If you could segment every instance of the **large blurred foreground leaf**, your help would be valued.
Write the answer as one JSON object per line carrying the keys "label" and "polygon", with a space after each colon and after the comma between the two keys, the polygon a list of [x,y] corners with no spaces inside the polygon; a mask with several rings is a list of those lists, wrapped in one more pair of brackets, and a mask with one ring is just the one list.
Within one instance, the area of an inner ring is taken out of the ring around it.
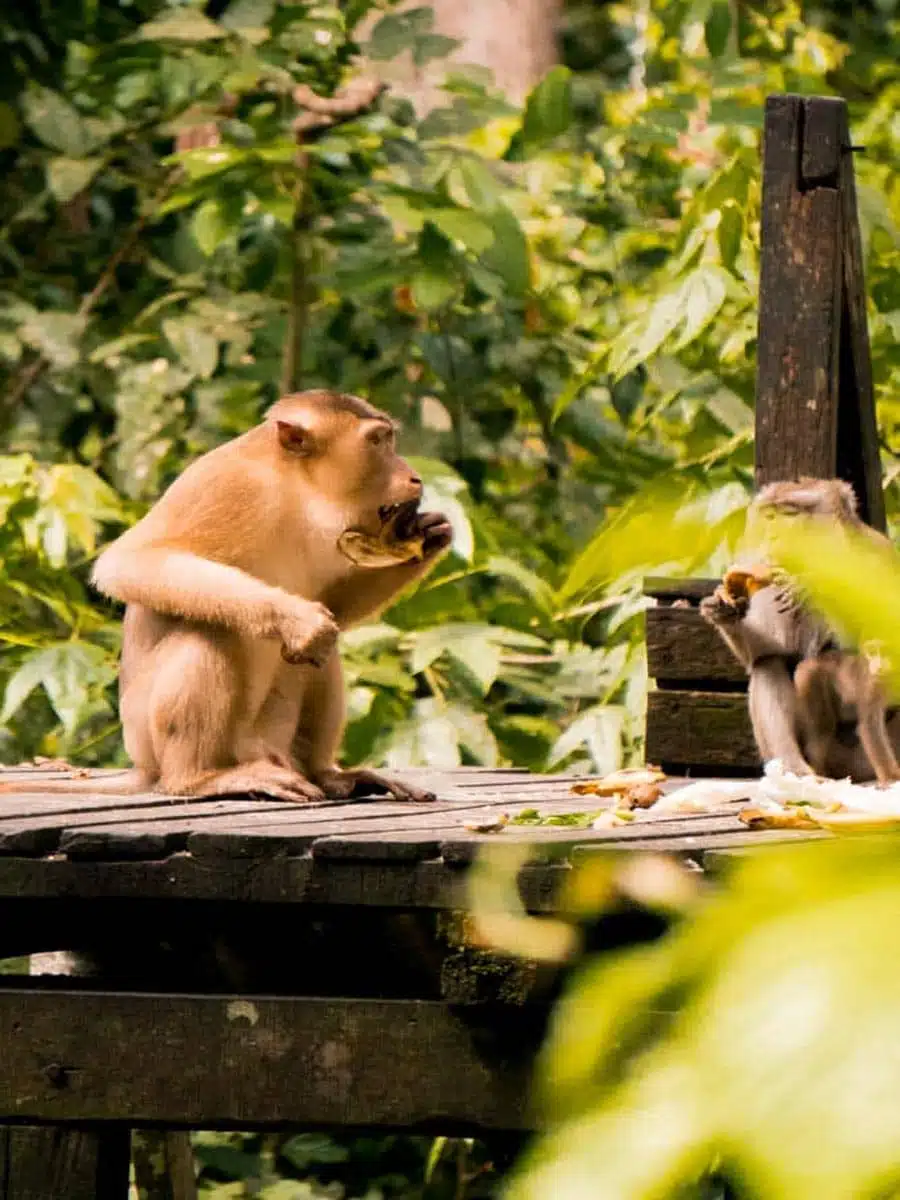
{"label": "large blurred foreground leaf", "polygon": [[505,1191],[508,1200],[656,1200],[695,1194],[684,1189],[714,1169],[730,1180],[738,1196],[774,1200],[874,1200],[900,1194],[900,957],[896,952],[900,916],[900,846],[895,839],[867,839],[764,850],[738,867],[728,888],[705,900],[661,942],[586,965],[557,1009],[541,1072],[540,1111],[545,1130]]}

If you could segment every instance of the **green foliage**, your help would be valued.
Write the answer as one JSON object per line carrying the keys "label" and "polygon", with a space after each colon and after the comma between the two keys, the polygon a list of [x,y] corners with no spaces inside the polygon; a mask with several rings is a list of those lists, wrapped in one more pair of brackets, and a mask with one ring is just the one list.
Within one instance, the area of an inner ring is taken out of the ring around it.
{"label": "green foliage", "polygon": [[[539,1108],[546,1130],[523,1159],[503,1194],[511,1199],[600,1197],[634,1200],[705,1195],[700,1181],[715,1176],[741,1198],[838,1200],[895,1195],[900,1179],[899,1116],[892,1063],[883,1052],[897,1036],[899,976],[891,950],[893,921],[900,913],[894,838],[772,849],[745,860],[714,897],[685,896],[684,882],[651,861],[619,882],[633,901],[651,908],[682,908],[683,915],[659,942],[584,961],[558,1008],[541,1062]],[[606,865],[589,869],[596,877],[581,888],[609,897],[616,870]]]}

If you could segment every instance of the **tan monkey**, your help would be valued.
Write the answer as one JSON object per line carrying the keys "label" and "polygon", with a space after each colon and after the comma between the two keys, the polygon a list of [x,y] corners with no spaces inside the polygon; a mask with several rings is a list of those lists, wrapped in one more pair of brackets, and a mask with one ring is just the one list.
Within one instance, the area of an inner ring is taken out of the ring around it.
{"label": "tan monkey", "polygon": [[399,505],[407,515],[421,497],[423,483],[395,449],[395,422],[360,398],[319,389],[283,397],[270,409],[262,423],[190,464],[143,519],[100,554],[92,579],[100,591],[126,603],[119,695],[125,745],[135,767],[125,781],[7,784],[2,791],[133,793],[144,789],[183,795],[258,793],[294,801],[346,797],[354,791],[380,790],[404,799],[430,799],[431,795],[366,769],[342,770],[334,764],[344,725],[344,688],[336,642],[340,631],[380,611],[395,595],[430,569],[452,541],[452,529],[443,514],[414,512],[406,524],[416,557],[379,568],[354,564],[340,549],[337,542],[349,527],[377,537]]}
{"label": "tan monkey", "polygon": [[[779,758],[789,772],[868,781],[875,777],[881,784],[900,779],[895,747],[900,746],[900,724],[892,723],[896,713],[889,709],[882,679],[865,656],[841,649],[833,632],[803,601],[784,576],[764,565],[748,561],[727,572],[725,581],[699,605],[703,618],[714,626],[749,674],[749,708],[755,739],[763,761]],[[826,519],[865,533],[882,546],[893,548],[887,537],[861,522],[852,488],[843,481],[802,478],[795,482],[775,482],[763,488],[753,502],[748,515],[751,521],[775,516]]]}

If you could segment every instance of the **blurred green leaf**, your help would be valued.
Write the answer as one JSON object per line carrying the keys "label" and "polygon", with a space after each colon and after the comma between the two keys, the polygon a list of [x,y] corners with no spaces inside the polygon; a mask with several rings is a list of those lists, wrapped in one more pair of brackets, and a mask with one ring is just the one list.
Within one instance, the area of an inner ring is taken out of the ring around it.
{"label": "blurred green leaf", "polygon": [[522,130],[524,143],[529,152],[544,145],[567,131],[572,124],[571,73],[565,66],[557,66],[552,68],[530,93],[526,101]]}

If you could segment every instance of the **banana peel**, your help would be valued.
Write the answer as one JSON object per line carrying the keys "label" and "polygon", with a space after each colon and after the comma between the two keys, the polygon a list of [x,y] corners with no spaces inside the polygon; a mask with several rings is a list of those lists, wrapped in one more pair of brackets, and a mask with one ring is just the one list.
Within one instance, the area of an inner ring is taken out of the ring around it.
{"label": "banana peel", "polygon": [[424,535],[419,533],[416,519],[418,511],[418,500],[381,509],[379,515],[382,524],[376,536],[359,529],[346,529],[337,540],[338,549],[354,565],[368,569],[380,568],[416,561],[422,561],[424,557]]}
{"label": "banana peel", "polygon": [[573,784],[570,790],[577,795],[593,795],[609,797],[625,793],[634,788],[655,785],[666,780],[665,774],[660,768],[651,766],[625,768],[615,771],[597,780],[590,780]]}
{"label": "banana peel", "polygon": [[757,592],[770,585],[773,581],[772,571],[764,565],[754,565],[747,568],[739,568],[733,567],[727,570],[723,579],[723,588],[727,599],[733,603],[745,599],[749,600]]}

